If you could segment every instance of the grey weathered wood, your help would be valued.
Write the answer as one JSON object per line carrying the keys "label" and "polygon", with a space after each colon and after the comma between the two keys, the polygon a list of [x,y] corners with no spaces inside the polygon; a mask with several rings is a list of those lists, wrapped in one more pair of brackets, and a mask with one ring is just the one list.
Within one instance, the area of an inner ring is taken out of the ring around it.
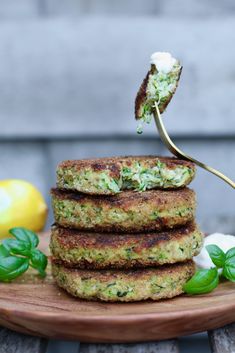
{"label": "grey weathered wood", "polygon": [[185,17],[198,18],[198,17],[202,18],[206,18],[214,16],[220,16],[218,17],[234,14],[235,10],[235,4],[233,0],[226,0],[222,1],[218,0],[213,1],[213,7],[211,1],[209,0],[200,1],[196,0],[183,0],[179,1],[169,0],[163,0],[161,8],[161,16],[170,16]]}
{"label": "grey weathered wood", "polygon": [[116,344],[112,345],[108,344],[87,344],[81,343],[79,353],[179,353],[178,343],[177,340],[168,340],[166,341],[161,341],[152,343],[130,344]]}
{"label": "grey weathered wood", "polygon": [[5,328],[0,328],[0,353],[45,353],[47,344],[47,340],[40,338],[27,335],[25,335],[9,330]]}
{"label": "grey weathered wood", "polygon": [[[235,31],[230,31],[234,24],[234,18],[190,21],[143,17],[137,19],[121,17],[105,18],[87,16],[78,21],[70,21],[51,17],[46,21],[1,21],[0,26],[0,75],[1,79],[0,96],[0,136],[71,135],[80,136],[88,132],[92,134],[134,134],[136,123],[134,119],[134,98],[141,82],[149,67],[149,57],[152,52],[158,50],[169,50],[182,60],[184,67],[180,84],[176,94],[165,115],[170,132],[177,133],[209,134],[218,133],[230,134],[235,133],[235,104],[228,104],[235,98],[235,73],[234,69],[235,49],[231,44],[235,42]],[[145,132],[153,135],[155,131],[151,125]]]}
{"label": "grey weathered wood", "polygon": [[73,341],[54,340],[50,339],[52,340],[49,340],[47,348],[46,353],[78,353],[79,349],[79,342]]}
{"label": "grey weathered wood", "polygon": [[1,0],[0,13],[0,19],[6,20],[11,19],[9,20],[27,19],[31,18],[30,19],[34,18],[38,16],[38,1],[40,0],[14,0],[8,1],[10,0]]}
{"label": "grey weathered wood", "polygon": [[68,15],[72,16],[77,15],[97,14],[102,15],[126,15],[131,16],[140,15],[159,14],[161,6],[160,2],[155,0],[147,0],[143,2],[142,0],[99,0],[100,1],[92,0],[67,0],[66,2],[62,0],[46,0],[47,15]]}
{"label": "grey weathered wood", "polygon": [[129,18],[138,15],[146,15],[175,16],[180,17],[189,16],[193,18],[200,16],[206,17],[215,16],[225,16],[235,12],[234,0],[213,0],[213,7],[210,1],[186,0],[175,1],[173,0],[166,0],[162,1],[158,0],[118,0],[120,1],[112,0],[69,0],[65,1],[61,0],[44,0],[47,8],[47,15],[68,15],[72,16],[77,15],[91,14],[112,15],[128,15]]}
{"label": "grey weathered wood", "polygon": [[0,143],[0,165],[5,167],[1,167],[0,175],[0,179],[7,179],[11,178],[22,179],[26,180],[32,183],[45,195],[48,191],[47,179],[49,179],[47,174],[48,168],[48,162],[46,159],[47,153],[46,144],[38,143],[14,143]]}
{"label": "grey weathered wood", "polygon": [[235,353],[235,322],[234,324],[228,325],[218,329],[211,331],[208,332],[209,340],[212,352],[213,353]]}

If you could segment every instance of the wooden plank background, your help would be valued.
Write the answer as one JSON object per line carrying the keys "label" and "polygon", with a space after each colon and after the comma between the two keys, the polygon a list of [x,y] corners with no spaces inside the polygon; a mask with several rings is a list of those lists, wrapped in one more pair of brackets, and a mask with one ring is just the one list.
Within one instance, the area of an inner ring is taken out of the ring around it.
{"label": "wooden plank background", "polygon": [[[80,158],[124,154],[167,154],[158,137],[153,124],[147,128],[142,137],[135,134],[136,125],[133,114],[133,102],[138,87],[148,68],[149,55],[156,50],[168,50],[181,59],[184,66],[181,82],[176,95],[164,116],[169,130],[175,142],[188,153],[215,167],[235,179],[235,64],[235,50],[233,44],[235,40],[235,2],[231,0],[222,1],[216,0],[145,1],[137,0],[118,1],[110,0],[11,0],[0,0],[0,178],[22,178],[32,182],[43,192],[49,204],[49,189],[55,182],[55,167],[60,160],[68,158]],[[203,171],[199,171],[193,186],[198,193],[198,220],[204,230],[209,232],[220,231],[235,233],[234,201],[233,190],[219,180]],[[48,225],[52,222],[51,212]]]}

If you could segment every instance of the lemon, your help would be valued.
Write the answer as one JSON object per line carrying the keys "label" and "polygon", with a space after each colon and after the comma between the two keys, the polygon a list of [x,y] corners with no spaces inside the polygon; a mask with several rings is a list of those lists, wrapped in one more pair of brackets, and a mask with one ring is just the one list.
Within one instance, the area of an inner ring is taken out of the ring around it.
{"label": "lemon", "polygon": [[10,235],[8,232],[10,228],[15,227],[24,227],[32,230],[36,232],[41,231],[44,227],[46,222],[47,216],[47,206],[43,197],[39,191],[30,183],[22,180],[14,179],[9,179],[0,181],[0,239]]}

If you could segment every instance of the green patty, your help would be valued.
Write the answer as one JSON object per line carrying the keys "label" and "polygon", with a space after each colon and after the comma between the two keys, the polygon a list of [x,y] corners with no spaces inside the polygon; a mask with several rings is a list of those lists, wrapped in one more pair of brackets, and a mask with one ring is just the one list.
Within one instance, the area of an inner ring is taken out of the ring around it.
{"label": "green patty", "polygon": [[113,268],[125,268],[155,266],[160,265],[185,261],[190,259],[199,253],[203,242],[203,235],[194,223],[189,224],[176,230],[171,230],[159,233],[129,234],[105,234],[90,233],[67,229],[56,226],[52,226],[52,233],[50,246],[53,257],[56,262],[62,263],[67,267],[98,269]]}
{"label": "green patty", "polygon": [[82,299],[93,300],[97,300],[115,302],[119,301],[123,302],[140,301],[150,299],[156,300],[173,297],[183,293],[183,286],[193,275],[195,271],[195,267],[192,261],[178,264],[161,266],[162,267],[139,270],[120,271],[116,270],[104,271],[94,271],[69,269],[54,263],[52,265],[52,272],[55,280],[58,285],[74,296]]}
{"label": "green patty", "polygon": [[153,190],[140,193],[136,193],[128,191],[114,196],[93,196],[81,194],[65,192],[57,189],[52,189],[52,204],[56,223],[61,226],[85,230],[90,230],[98,232],[134,232],[151,231],[171,228],[185,224],[194,218],[196,205],[195,194],[192,190],[186,188],[178,190],[166,191]]}
{"label": "green patty", "polygon": [[192,163],[174,158],[145,156],[137,157],[119,157],[88,160],[83,160],[65,161],[59,164],[57,171],[57,184],[58,188],[73,190],[90,194],[116,194],[124,190],[132,189],[139,191],[144,191],[148,189],[160,188],[164,189],[169,188],[178,188],[188,185],[194,177],[195,173],[195,168]]}

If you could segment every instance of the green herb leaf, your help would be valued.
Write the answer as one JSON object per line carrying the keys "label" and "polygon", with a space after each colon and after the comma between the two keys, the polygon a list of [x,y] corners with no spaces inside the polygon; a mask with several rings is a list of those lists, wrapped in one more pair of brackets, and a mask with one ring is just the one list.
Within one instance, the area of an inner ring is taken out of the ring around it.
{"label": "green herb leaf", "polygon": [[235,248],[231,248],[231,249],[227,251],[226,256],[226,258],[222,274],[224,277],[233,282],[235,282]]}
{"label": "green herb leaf", "polygon": [[40,250],[36,249],[35,249],[31,252],[30,261],[30,266],[34,268],[39,271],[39,274],[43,277],[47,276],[46,275],[45,270],[47,266],[47,258]]}
{"label": "green herb leaf", "polygon": [[211,292],[214,289],[218,286],[219,280],[219,276],[217,268],[212,268],[210,269],[202,269],[198,270],[192,278],[185,284],[183,288],[186,293],[191,294],[203,294]]}
{"label": "green herb leaf", "polygon": [[13,254],[17,254],[22,255],[29,256],[30,252],[30,247],[29,249],[28,243],[14,239],[4,239],[2,242],[3,246],[7,249],[9,253]]}
{"label": "green herb leaf", "polygon": [[10,255],[9,251],[4,247],[5,246],[1,244],[0,247],[0,258],[2,258],[6,257]]}
{"label": "green herb leaf", "polygon": [[226,260],[230,258],[231,258],[235,257],[235,247],[234,247],[230,249],[229,249],[226,254]]}
{"label": "green herb leaf", "polygon": [[227,279],[233,282],[235,282],[235,262],[233,261],[232,263],[226,264],[226,265],[223,270],[222,275]]}
{"label": "green herb leaf", "polygon": [[207,250],[212,261],[218,268],[222,268],[224,266],[225,260],[226,255],[225,254],[217,245],[213,245],[211,244],[206,246],[206,250]]}
{"label": "green herb leaf", "polygon": [[7,282],[8,282],[16,278],[22,274],[28,269],[29,265],[29,260],[26,258],[19,257],[13,256],[10,256],[6,257],[1,257],[0,260],[0,281]]}
{"label": "green herb leaf", "polygon": [[27,245],[32,249],[37,247],[39,243],[39,240],[37,235],[32,231],[25,228],[20,228],[16,227],[18,228],[13,228],[9,230],[9,233],[13,235],[17,240],[25,242],[25,244],[29,244]]}
{"label": "green herb leaf", "polygon": [[39,239],[37,235],[33,232],[27,229],[23,228],[12,228],[9,232],[17,239],[4,239],[0,247],[0,281],[10,281],[16,278],[25,272],[28,268],[30,266],[39,271],[39,274],[44,278],[46,274],[45,270],[47,266],[47,257],[41,251],[36,248],[39,243]]}

